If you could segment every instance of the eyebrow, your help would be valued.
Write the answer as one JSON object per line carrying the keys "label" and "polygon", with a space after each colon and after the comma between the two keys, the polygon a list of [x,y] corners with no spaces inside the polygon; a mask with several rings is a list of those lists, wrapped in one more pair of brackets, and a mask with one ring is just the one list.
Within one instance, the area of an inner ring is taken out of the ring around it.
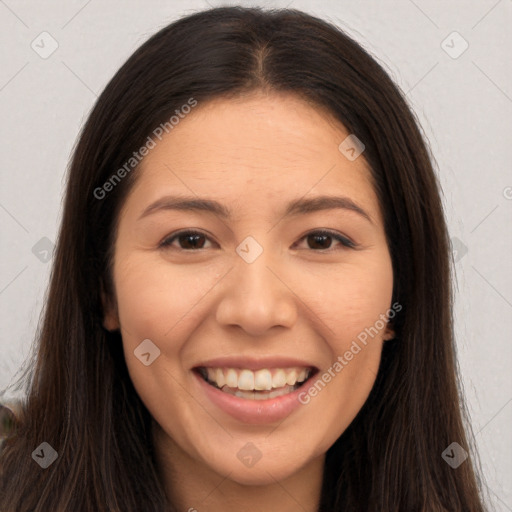
{"label": "eyebrow", "polygon": [[[215,200],[193,196],[165,196],[150,204],[140,215],[139,220],[149,215],[158,211],[172,210],[189,211],[203,211],[211,213],[223,219],[228,219],[233,217],[233,213],[229,208]],[[346,197],[321,195],[317,197],[306,199],[302,198],[292,201],[287,205],[282,218],[307,214],[319,211],[334,209],[340,209],[352,211],[360,215],[371,223],[373,222],[369,214],[351,199]]]}

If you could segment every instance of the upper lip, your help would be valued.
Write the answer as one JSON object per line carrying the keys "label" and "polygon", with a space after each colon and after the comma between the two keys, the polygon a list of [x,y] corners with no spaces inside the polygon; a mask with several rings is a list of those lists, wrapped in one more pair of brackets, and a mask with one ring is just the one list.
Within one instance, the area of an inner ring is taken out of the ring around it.
{"label": "upper lip", "polygon": [[253,370],[254,371],[262,369],[300,367],[309,368],[316,371],[319,368],[310,362],[301,359],[284,356],[270,356],[258,357],[236,356],[222,356],[215,358],[206,360],[199,363],[194,366],[195,370],[201,367],[212,368],[237,368]]}

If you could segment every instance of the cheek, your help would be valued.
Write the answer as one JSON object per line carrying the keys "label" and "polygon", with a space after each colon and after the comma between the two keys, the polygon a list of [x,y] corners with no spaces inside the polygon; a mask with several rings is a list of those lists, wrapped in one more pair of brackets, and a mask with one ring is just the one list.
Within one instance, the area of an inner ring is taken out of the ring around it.
{"label": "cheek", "polygon": [[[166,352],[176,353],[179,348],[176,343],[184,329],[200,319],[197,315],[204,314],[202,300],[218,282],[219,269],[200,265],[187,268],[171,265],[160,257],[149,257],[146,253],[128,255],[116,269],[116,289],[120,322],[125,333],[125,343],[133,350],[143,339],[166,340],[173,339],[172,348],[165,342]],[[300,296],[300,300],[330,329],[325,335],[332,340],[337,339],[335,348],[338,354],[344,352],[348,343],[365,329],[370,327],[388,310],[391,301],[393,280],[391,263],[387,252],[383,250],[361,259],[361,263],[319,266],[315,269],[293,266],[282,272],[285,279]]]}
{"label": "cheek", "polygon": [[[393,282],[392,264],[386,251],[372,259],[366,260],[364,266],[344,269],[330,285],[331,297],[329,301],[329,324],[334,332],[328,337],[332,359],[330,367],[324,370],[317,378],[325,381],[317,386],[323,397],[324,403],[336,404],[327,414],[335,437],[344,430],[353,419],[364,404],[373,386],[378,372],[383,344],[382,338],[386,324],[380,316],[387,314],[391,306]],[[340,425],[340,418],[344,419]]]}
{"label": "cheek", "polygon": [[376,326],[379,331],[383,331],[383,323],[379,316],[385,315],[391,306],[393,283],[393,275],[391,262],[387,253],[383,252],[365,260],[364,264],[341,266],[334,272],[330,270],[323,276],[305,277],[310,280],[308,289],[314,290],[311,295],[313,301],[312,306],[317,314],[330,329],[328,336],[338,353],[345,350],[346,345],[367,329]]}
{"label": "cheek", "polygon": [[[183,355],[191,330],[200,322],[200,315],[204,315],[201,301],[217,282],[216,273],[205,269],[201,272],[197,269],[184,270],[173,267],[160,258],[152,258],[145,254],[130,254],[115,270],[118,311],[126,363],[132,381],[140,396],[149,408],[160,398],[163,389],[173,388],[176,397],[180,392],[180,387],[173,377],[183,380],[188,368],[183,365]],[[147,352],[140,347],[147,347],[159,357],[146,367],[138,356]]]}
{"label": "cheek", "polygon": [[[139,396],[154,416],[156,411],[162,408],[162,402],[170,396],[181,397],[183,388],[177,383],[183,380],[183,372],[180,355],[186,338],[183,330],[187,328],[192,306],[199,300],[198,295],[201,291],[193,281],[185,285],[186,278],[179,272],[170,273],[169,267],[143,253],[137,254],[133,253],[120,262],[115,269],[117,304],[126,363],[131,380]],[[165,410],[176,411],[187,406],[179,400],[166,401]],[[143,353],[150,353],[146,361],[148,365],[144,363]]]}
{"label": "cheek", "polygon": [[120,266],[116,275],[116,289],[118,305],[119,319],[122,327],[131,343],[139,341],[146,338],[160,340],[171,338],[176,339],[175,333],[181,328],[180,321],[185,318],[189,321],[194,317],[194,306],[208,291],[215,281],[215,275],[208,275],[194,271],[180,271],[168,264],[143,255],[131,257],[126,264]]}

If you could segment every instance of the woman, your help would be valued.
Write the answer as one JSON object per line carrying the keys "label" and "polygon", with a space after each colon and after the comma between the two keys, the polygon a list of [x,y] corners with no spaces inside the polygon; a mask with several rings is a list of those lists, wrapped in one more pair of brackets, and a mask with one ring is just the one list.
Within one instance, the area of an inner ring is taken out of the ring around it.
{"label": "woman", "polygon": [[234,7],[213,9],[182,18],[157,33],[131,56],[101,94],[82,132],[70,167],[62,222],[30,389],[14,432],[3,445],[0,508],[4,511],[90,510],[99,511],[229,510],[386,511],[484,511],[463,420],[454,349],[448,237],[436,179],[427,147],[404,98],[382,68],[356,43],[334,26],[296,10],[272,11]]}

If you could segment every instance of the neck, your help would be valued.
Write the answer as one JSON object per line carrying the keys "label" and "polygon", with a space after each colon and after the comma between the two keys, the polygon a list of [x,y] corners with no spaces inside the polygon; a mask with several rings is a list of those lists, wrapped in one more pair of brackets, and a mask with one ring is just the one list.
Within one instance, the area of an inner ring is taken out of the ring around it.
{"label": "neck", "polygon": [[254,485],[241,484],[232,479],[233,471],[223,476],[201,461],[193,458],[185,452],[155,423],[153,433],[158,469],[164,488],[169,499],[177,509],[189,512],[232,512],[236,511],[253,512],[265,510],[278,510],[282,512],[319,512],[325,455],[324,454],[308,462],[304,466],[287,478],[280,480],[271,477],[269,472],[269,483]]}

